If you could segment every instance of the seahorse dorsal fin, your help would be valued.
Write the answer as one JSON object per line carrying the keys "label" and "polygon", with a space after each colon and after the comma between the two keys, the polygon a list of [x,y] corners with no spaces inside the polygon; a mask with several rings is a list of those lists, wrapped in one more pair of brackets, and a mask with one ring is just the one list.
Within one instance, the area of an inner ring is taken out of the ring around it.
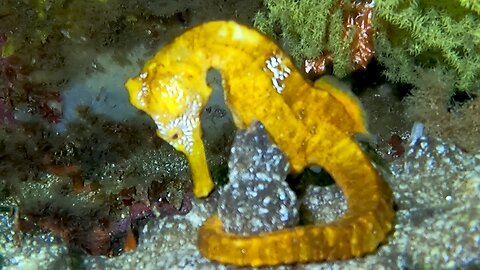
{"label": "seahorse dorsal fin", "polygon": [[355,131],[359,133],[368,133],[368,125],[363,107],[359,100],[352,91],[350,87],[344,82],[340,80],[333,76],[326,75],[318,79],[314,82],[314,86],[319,89],[327,91],[346,107],[345,109],[356,123],[355,127]]}

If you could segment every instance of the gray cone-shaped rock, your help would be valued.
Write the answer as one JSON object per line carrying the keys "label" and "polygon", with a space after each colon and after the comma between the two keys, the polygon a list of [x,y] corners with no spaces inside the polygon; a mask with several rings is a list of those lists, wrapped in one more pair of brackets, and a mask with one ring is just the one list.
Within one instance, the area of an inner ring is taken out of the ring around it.
{"label": "gray cone-shaped rock", "polygon": [[229,168],[229,177],[230,181],[250,181],[253,179],[270,182],[273,181],[283,181],[286,177],[289,171],[289,164],[287,159],[279,148],[271,141],[265,128],[260,122],[253,122],[247,130],[238,130],[231,149],[231,153],[228,164]]}
{"label": "gray cone-shaped rock", "polygon": [[287,159],[277,146],[272,143],[263,125],[256,121],[246,130],[238,130],[232,148],[229,163],[229,182],[224,189],[219,204],[218,212],[224,224],[226,231],[235,233],[248,234],[272,231],[297,224],[298,220],[297,198],[295,194],[289,187],[285,180],[289,170],[289,164]]}

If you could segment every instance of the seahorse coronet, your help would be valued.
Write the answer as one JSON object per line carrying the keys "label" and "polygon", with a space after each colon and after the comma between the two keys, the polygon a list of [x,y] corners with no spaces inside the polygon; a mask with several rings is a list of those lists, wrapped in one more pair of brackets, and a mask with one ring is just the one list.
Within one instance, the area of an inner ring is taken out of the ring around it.
{"label": "seahorse coronet", "polygon": [[292,173],[299,173],[309,165],[319,165],[331,174],[344,194],[349,206],[344,216],[331,223],[287,228],[276,231],[245,236],[225,232],[222,221],[216,215],[209,218],[200,228],[198,236],[198,248],[205,257],[218,262],[242,266],[261,266],[344,259],[364,255],[377,249],[378,245],[384,242],[393,225],[394,214],[392,193],[387,184],[371,163],[369,159],[352,137],[357,133],[367,133],[365,118],[360,102],[351,94],[343,91],[327,80],[321,80],[313,84],[305,80],[288,55],[271,40],[254,29],[231,21],[214,21],[191,28],[161,49],[144,67],[138,76],[128,80],[126,84],[132,104],[152,117],[158,126],[157,135],[185,154],[191,168],[194,192],[197,197],[206,197],[213,187],[205,156],[200,123],[200,114],[212,91],[205,81],[206,72],[211,68],[218,69],[222,76],[226,104],[232,113],[236,127],[243,128],[256,119],[263,124],[274,142],[288,158]]}

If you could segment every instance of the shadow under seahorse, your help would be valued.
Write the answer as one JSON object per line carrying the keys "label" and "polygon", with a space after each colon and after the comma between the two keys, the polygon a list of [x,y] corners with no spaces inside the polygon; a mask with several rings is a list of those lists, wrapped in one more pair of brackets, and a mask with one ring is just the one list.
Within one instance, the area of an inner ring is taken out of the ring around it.
{"label": "shadow under seahorse", "polygon": [[252,266],[285,264],[350,258],[363,255],[376,249],[391,229],[394,216],[392,197],[389,187],[373,167],[370,161],[352,137],[355,133],[367,133],[363,111],[357,99],[324,80],[311,84],[304,79],[291,60],[275,43],[253,29],[230,21],[215,21],[192,28],[161,49],[153,58],[146,63],[140,75],[127,81],[126,85],[133,105],[149,114],[158,125],[157,135],[185,154],[191,168],[195,196],[200,197],[208,196],[214,186],[209,174],[201,135],[200,114],[212,91],[205,81],[207,71],[211,68],[218,69],[222,75],[226,102],[238,128],[245,128],[254,120],[261,121],[274,141],[287,156],[291,165],[291,173],[298,173],[310,165],[319,165],[329,172],[342,190],[350,206],[344,216],[329,224],[303,226],[247,236],[226,233],[218,216],[210,217],[199,231],[198,246],[202,254],[210,259],[229,264]]}

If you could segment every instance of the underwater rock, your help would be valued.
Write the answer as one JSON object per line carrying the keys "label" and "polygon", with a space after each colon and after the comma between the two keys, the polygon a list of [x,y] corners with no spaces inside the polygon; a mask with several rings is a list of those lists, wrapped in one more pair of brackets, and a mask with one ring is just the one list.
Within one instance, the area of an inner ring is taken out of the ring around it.
{"label": "underwater rock", "polygon": [[[60,238],[54,236],[50,233],[46,234],[44,233],[23,235],[19,238],[17,238],[15,228],[15,219],[7,213],[0,213],[0,269],[6,268],[11,269],[66,269],[70,259],[68,255],[68,248],[66,244],[62,242]],[[19,239],[18,243],[16,239]]]}
{"label": "underwater rock", "polygon": [[[411,157],[404,160],[397,159],[394,164],[394,168],[413,167],[418,168],[407,173],[404,169],[396,171],[389,181],[399,206],[394,232],[375,254],[351,260],[299,265],[294,269],[421,269],[426,268],[477,269],[480,264],[478,253],[480,246],[480,223],[478,219],[480,212],[479,200],[480,196],[480,154],[474,155],[456,152],[463,167],[455,168],[455,163],[440,161],[433,170],[427,166],[412,166],[419,161]],[[139,233],[138,249],[117,257],[109,258],[101,256],[83,256],[79,258],[85,269],[237,269],[211,262],[201,256],[196,246],[198,228],[215,210],[210,199],[204,200],[192,199],[192,211],[185,215],[175,216],[152,220]],[[5,268],[32,264],[40,269],[53,269],[54,265],[65,269],[68,264],[58,258],[63,255],[69,262],[65,245],[55,241],[36,241],[32,235],[23,235],[22,249],[15,248],[12,236],[12,225],[5,214],[0,219],[0,231],[3,235],[0,239],[0,250]],[[426,154],[438,157],[441,155],[434,146],[443,142],[421,134],[429,141],[430,145],[428,152],[422,152],[420,159]],[[446,194],[443,189],[452,187],[450,202],[438,194]],[[422,198],[426,204],[415,203],[404,198]],[[323,192],[337,194],[332,185],[332,190]],[[455,174],[449,173],[456,170]]]}
{"label": "underwater rock", "polygon": [[450,170],[443,173],[455,173],[464,169],[462,157],[464,152],[460,148],[453,144],[446,143],[436,138],[431,138],[424,135],[422,124],[416,123],[414,126],[406,155],[403,160],[403,166],[393,171],[398,173],[398,170],[403,171],[402,173],[411,173],[416,170],[418,171],[425,169],[433,170],[434,168],[438,168],[438,165],[449,166]]}
{"label": "underwater rock", "polygon": [[267,182],[282,181],[285,179],[289,171],[289,165],[287,159],[278,147],[271,142],[264,127],[261,123],[257,122],[252,124],[246,131],[238,131],[233,145],[231,151],[231,155],[229,161],[229,177],[231,181],[250,181],[254,179]]}
{"label": "underwater rock", "polygon": [[[476,160],[466,158],[467,154],[454,144],[450,144],[433,137],[429,137],[424,133],[422,124],[416,123],[412,129],[410,141],[406,151],[405,155],[396,162],[392,164],[392,172],[396,179],[406,179],[401,181],[395,181],[391,184],[396,186],[395,199],[397,206],[401,209],[415,208],[442,204],[453,200],[454,194],[458,192],[458,187],[462,182],[454,179],[458,179],[458,175],[465,171],[474,167]],[[409,175],[408,181],[404,176]],[[414,190],[417,192],[412,192],[408,190]]]}
{"label": "underwater rock", "polygon": [[425,269],[477,269],[480,265],[478,254],[480,246],[480,223],[478,219],[480,212],[480,207],[478,203],[480,196],[480,153],[472,155],[464,152],[456,146],[426,135],[421,124],[416,124],[411,133],[411,139],[404,156],[394,161],[391,166],[392,176],[387,178],[394,194],[397,209],[395,228],[386,245],[381,246],[377,253],[361,258],[324,264],[311,264],[305,265],[304,269]]}
{"label": "underwater rock", "polygon": [[322,186],[318,186],[310,185],[306,190],[304,197],[302,201],[303,206],[310,212],[313,217],[316,224],[333,222],[338,218],[345,213],[348,207],[347,203],[340,188],[336,185]]}
{"label": "underwater rock", "polygon": [[226,269],[224,268],[215,268],[206,258],[202,257],[196,247],[196,240],[198,228],[213,211],[213,207],[203,202],[201,203],[198,199],[192,198],[192,211],[185,215],[179,215],[167,216],[164,218],[151,220],[139,233],[138,246],[134,251],[122,254],[123,255],[111,258],[96,256],[85,257],[84,261],[84,269]]}
{"label": "underwater rock", "polygon": [[478,200],[480,193],[480,154],[473,155],[466,153],[454,144],[450,144],[436,138],[427,136],[423,129],[423,125],[418,123],[414,125],[406,154],[392,165],[393,178],[391,184],[399,211],[397,213],[397,224],[390,245],[387,249],[406,252],[410,258],[410,263],[420,268],[475,268],[479,266],[478,251],[480,247],[480,225],[478,218],[480,211]]}
{"label": "underwater rock", "polygon": [[223,190],[219,204],[219,215],[223,222],[226,231],[246,234],[272,231],[297,224],[298,220],[297,200],[295,194],[284,180],[289,172],[289,165],[287,159],[276,145],[271,142],[264,127],[260,122],[255,122],[246,131],[238,131],[232,147],[229,163],[229,177],[230,181]]}

